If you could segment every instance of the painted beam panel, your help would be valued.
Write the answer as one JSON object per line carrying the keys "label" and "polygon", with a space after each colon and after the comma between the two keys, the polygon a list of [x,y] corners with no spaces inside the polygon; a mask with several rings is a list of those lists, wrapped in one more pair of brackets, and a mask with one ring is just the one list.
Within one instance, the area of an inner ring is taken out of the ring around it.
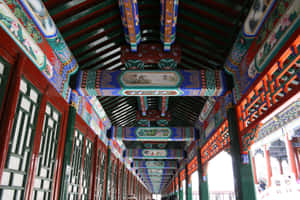
{"label": "painted beam panel", "polygon": [[126,152],[126,156],[127,156],[134,159],[183,159],[184,157],[184,152],[183,150],[175,149],[127,149]]}
{"label": "painted beam panel", "polygon": [[141,160],[134,160],[133,163],[134,168],[140,168],[157,169],[177,169],[177,162],[175,161],[163,161]]}
{"label": "painted beam panel", "polygon": [[131,45],[131,51],[136,52],[137,52],[137,46],[141,40],[140,26],[139,23],[138,7],[137,2],[136,0],[119,0],[119,4],[121,17],[123,25],[123,28],[126,42]]}
{"label": "painted beam panel", "polygon": [[143,115],[139,112],[136,113],[136,118],[138,122],[138,126],[141,127],[148,127],[150,122],[156,122],[157,126],[163,127],[161,126],[167,126],[169,121],[171,121],[171,113],[166,111],[165,112],[165,116],[161,116],[161,111],[159,110],[149,110],[146,112],[146,116],[141,116]]}
{"label": "painted beam panel", "polygon": [[171,47],[171,44],[174,43],[176,35],[176,26],[177,20],[178,8],[179,0],[160,0],[160,10],[161,14],[160,23],[160,33],[161,41],[163,42],[164,46],[164,51],[170,51]]}
{"label": "painted beam panel", "polygon": [[124,65],[128,60],[139,60],[146,64],[154,64],[158,63],[162,59],[171,59],[175,61],[176,63],[180,63],[181,57],[181,49],[178,45],[174,44],[172,50],[169,52],[164,52],[162,45],[157,43],[153,43],[149,44],[140,44],[139,47],[140,47],[137,52],[131,52],[129,48],[130,47],[124,46],[121,47],[121,60]]}
{"label": "painted beam panel", "polygon": [[180,128],[158,127],[135,127],[133,128],[113,127],[113,137],[125,141],[193,141],[195,138],[195,129],[191,127]]}
{"label": "painted beam panel", "polygon": [[[65,42],[51,17],[48,13],[47,10],[42,1],[38,0],[33,1],[29,1],[19,0],[22,5],[22,7],[31,19],[42,34],[50,46],[52,51],[54,51],[56,55],[60,61],[63,66],[60,72],[63,78],[63,84],[62,93],[64,97],[67,94],[69,79],[71,75],[77,72],[78,68],[78,64],[75,58]],[[44,53],[48,54],[48,51]]]}
{"label": "painted beam panel", "polygon": [[226,79],[224,71],[216,70],[170,70],[144,70],[108,71],[97,70],[95,71],[79,71],[77,79],[77,83],[76,87],[79,92],[80,90],[80,95],[91,96],[222,96],[227,89],[226,84]]}
{"label": "painted beam panel", "polygon": [[138,169],[138,173],[142,175],[146,174],[150,176],[153,175],[174,175],[175,170],[171,169],[152,169],[148,168],[150,169],[140,168],[142,169]]}

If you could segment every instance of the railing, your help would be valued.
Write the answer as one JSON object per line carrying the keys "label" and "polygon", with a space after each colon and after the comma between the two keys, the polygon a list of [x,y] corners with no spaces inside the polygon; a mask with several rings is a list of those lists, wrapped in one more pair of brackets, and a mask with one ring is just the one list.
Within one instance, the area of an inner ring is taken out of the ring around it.
{"label": "railing", "polygon": [[212,200],[236,200],[234,191],[213,191],[215,192],[210,192],[209,195],[209,199]]}

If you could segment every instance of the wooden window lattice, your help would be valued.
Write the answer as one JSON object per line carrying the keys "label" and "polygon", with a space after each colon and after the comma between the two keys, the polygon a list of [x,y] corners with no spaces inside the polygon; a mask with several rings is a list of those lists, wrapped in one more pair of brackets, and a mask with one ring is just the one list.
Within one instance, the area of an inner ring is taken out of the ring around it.
{"label": "wooden window lattice", "polygon": [[51,193],[52,195],[54,173],[55,169],[55,165],[57,154],[57,149],[59,137],[60,123],[61,115],[52,105],[48,103],[46,107],[44,118],[44,122],[43,126],[40,146],[35,177],[34,182],[33,195],[33,199],[45,199],[43,200],[51,199]]}
{"label": "wooden window lattice", "polygon": [[70,177],[68,185],[68,199],[72,199],[75,200],[79,198],[80,191],[80,177],[82,158],[83,154],[84,136],[79,130],[75,129],[74,137],[73,148],[72,159],[70,169]]}
{"label": "wooden window lattice", "polygon": [[96,188],[95,192],[96,192],[95,196],[95,200],[102,200],[103,198],[104,185],[105,169],[105,155],[99,148],[98,153],[97,164],[96,181]]}
{"label": "wooden window lattice", "polygon": [[11,133],[9,146],[5,165],[0,186],[0,199],[10,200],[11,199],[22,199],[24,198],[28,175],[35,133],[39,107],[40,103],[40,94],[36,88],[28,81],[26,79],[22,78],[20,83],[20,87],[17,106],[15,112],[13,128]]}
{"label": "wooden window lattice", "polygon": [[84,164],[83,171],[81,187],[82,187],[81,200],[87,200],[88,198],[89,191],[91,170],[92,165],[92,161],[93,143],[88,139],[86,139],[85,150]]}

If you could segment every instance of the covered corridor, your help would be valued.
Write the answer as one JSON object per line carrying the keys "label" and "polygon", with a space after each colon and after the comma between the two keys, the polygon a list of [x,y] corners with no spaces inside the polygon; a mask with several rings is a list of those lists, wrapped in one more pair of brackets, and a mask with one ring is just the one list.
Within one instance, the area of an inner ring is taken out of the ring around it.
{"label": "covered corridor", "polygon": [[[0,200],[42,200],[46,199],[95,200],[245,200],[298,199],[300,192],[300,113],[300,0],[213,0],[43,0],[0,0]],[[221,182],[229,184],[220,190],[216,182],[218,175]]]}

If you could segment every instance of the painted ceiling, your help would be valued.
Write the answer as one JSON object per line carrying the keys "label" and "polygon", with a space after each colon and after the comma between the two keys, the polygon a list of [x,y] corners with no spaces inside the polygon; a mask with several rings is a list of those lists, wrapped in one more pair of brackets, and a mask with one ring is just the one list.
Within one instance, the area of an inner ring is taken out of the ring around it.
{"label": "painted ceiling", "polygon": [[[122,49],[127,48],[135,51],[135,44],[140,43],[137,47],[136,52],[142,51],[138,46],[161,45],[161,5],[159,0],[143,0],[133,1],[137,6],[139,27],[135,26],[136,37],[131,39],[130,30],[124,29],[122,21],[123,10],[119,6],[124,1],[110,0],[44,0],[45,5],[79,64],[80,69],[95,70],[99,69],[106,70],[123,70],[127,67],[122,61]],[[172,18],[174,27],[170,31],[173,36],[174,44],[170,46],[171,52],[179,48],[180,54],[177,68],[198,70],[203,69],[223,69],[224,63],[253,2],[249,0],[173,0],[174,5],[178,5],[176,13],[176,19]],[[143,121],[140,97],[107,97],[97,97],[101,103],[114,127],[137,127],[141,126],[154,127],[158,126],[177,127],[188,127],[193,128],[208,97],[169,97],[166,103],[166,117],[161,117],[161,97],[148,97],[143,100],[147,102],[147,112],[158,111],[160,118]],[[159,193],[174,174],[180,163],[186,156],[185,151],[193,139],[183,140],[168,140],[161,138],[161,130],[156,132],[151,137],[158,137],[154,140],[144,140],[140,135],[136,135],[135,140],[124,140],[125,136],[120,138],[126,147],[126,156],[131,156],[133,167],[144,182],[154,193]],[[158,69],[157,64],[146,63],[143,69]],[[166,37],[163,42],[166,51],[169,46]],[[126,42],[125,37],[129,37],[130,42]],[[172,129],[172,134],[180,134],[176,132]],[[148,131],[143,134],[153,134]],[[131,16],[136,17],[136,12]]]}

